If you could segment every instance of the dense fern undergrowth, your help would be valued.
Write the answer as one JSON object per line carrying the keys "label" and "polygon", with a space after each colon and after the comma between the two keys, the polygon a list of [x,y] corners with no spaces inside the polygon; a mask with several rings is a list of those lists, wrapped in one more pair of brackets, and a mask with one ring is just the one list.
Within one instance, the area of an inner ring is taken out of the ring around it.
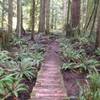
{"label": "dense fern undergrowth", "polygon": [[28,93],[29,93],[29,85],[28,87],[26,83],[25,85],[25,81],[29,81],[31,84],[37,78],[37,74],[39,70],[44,57],[44,53],[45,49],[44,49],[42,44],[34,43],[31,40],[30,42],[25,40],[24,38],[19,38],[15,36],[11,39],[11,40],[9,44],[9,49],[5,50],[3,48],[0,52],[0,100],[9,100],[10,96],[12,99],[13,100],[17,100],[18,97],[19,99],[20,94],[25,92]]}
{"label": "dense fern undergrowth", "polygon": [[[18,100],[16,99],[21,97],[19,96],[23,93],[29,93],[29,86],[26,84],[25,83],[26,80],[30,82],[31,83],[36,80],[38,71],[39,71],[41,64],[43,61],[44,57],[45,47],[43,44],[36,42],[31,41],[24,38],[18,38],[17,36],[13,36],[15,37],[12,37],[9,44],[9,48],[5,49],[7,50],[1,49],[0,54],[0,100],[9,100],[9,97],[13,98],[13,100]],[[61,67],[61,70],[66,72],[67,71],[73,71],[73,72],[81,74],[82,73],[86,75],[86,84],[82,85],[77,80],[77,85],[79,86],[80,92],[79,90],[79,94],[77,97],[78,100],[100,100],[100,48],[99,48],[95,50],[94,43],[89,41],[87,38],[72,38],[68,39],[62,36],[63,37],[53,35],[48,37],[52,38],[57,39],[60,45],[60,50],[61,56],[63,63]]]}
{"label": "dense fern undergrowth", "polygon": [[66,72],[67,71],[74,71],[76,73],[80,73],[80,74],[82,73],[86,75],[86,84],[82,86],[80,82],[77,82],[78,85],[80,90],[79,92],[80,92],[78,97],[76,98],[79,100],[100,100],[100,48],[99,48],[96,50],[94,50],[94,46],[92,41],[92,43],[86,38],[80,38],[76,39],[74,38],[70,39],[62,38],[63,39],[59,39],[60,45],[60,49],[61,47],[60,51],[62,56],[61,57],[63,61],[63,65],[62,65],[61,69]]}

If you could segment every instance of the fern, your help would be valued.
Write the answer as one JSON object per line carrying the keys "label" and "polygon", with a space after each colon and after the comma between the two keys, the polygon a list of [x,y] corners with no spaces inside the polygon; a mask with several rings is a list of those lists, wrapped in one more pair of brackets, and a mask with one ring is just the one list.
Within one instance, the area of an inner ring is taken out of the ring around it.
{"label": "fern", "polygon": [[88,76],[90,84],[87,85],[89,86],[81,86],[79,83],[80,91],[79,100],[100,100],[100,74],[98,73],[93,73]]}
{"label": "fern", "polygon": [[[27,91],[28,88],[25,84],[21,83],[22,79],[21,77],[21,79],[19,78],[16,79],[14,76],[14,74],[8,74],[10,75],[3,74],[2,78],[0,75],[1,80],[0,78],[0,95],[1,99],[5,98],[5,99],[9,97],[10,96],[14,96],[18,97],[18,93],[20,92]],[[3,73],[4,73],[4,72],[3,71]]]}
{"label": "fern", "polygon": [[11,45],[16,45],[20,46],[24,44],[26,44],[25,40],[18,37],[19,36],[12,35],[11,41]]}
{"label": "fern", "polygon": [[100,48],[98,48],[95,52],[96,55],[99,56],[100,56]]}
{"label": "fern", "polygon": [[100,65],[100,62],[94,59],[89,59],[91,60],[86,59],[86,60],[81,61],[83,62],[73,63],[75,62],[71,63],[64,63],[62,67],[63,70],[72,69],[80,69],[86,71],[90,72],[89,73],[93,72],[97,72],[96,66]]}
{"label": "fern", "polygon": [[24,58],[21,62],[20,61],[16,71],[15,70],[15,75],[18,79],[18,77],[22,78],[25,77],[30,80],[34,77],[36,77],[37,73],[37,69],[32,67],[33,65],[33,61],[29,58]]}
{"label": "fern", "polygon": [[33,65],[37,67],[38,67],[43,60],[43,53],[42,52],[38,53],[39,52],[34,52],[33,55]]}
{"label": "fern", "polygon": [[33,50],[34,50],[38,52],[44,52],[45,50],[44,46],[41,44],[35,43],[37,44],[33,44],[30,49]]}

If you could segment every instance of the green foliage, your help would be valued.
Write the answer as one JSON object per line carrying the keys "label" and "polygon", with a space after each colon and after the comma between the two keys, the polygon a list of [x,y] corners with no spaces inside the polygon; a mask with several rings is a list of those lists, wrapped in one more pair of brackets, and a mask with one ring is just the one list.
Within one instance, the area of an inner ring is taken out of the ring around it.
{"label": "green foliage", "polygon": [[32,53],[30,52],[25,52],[23,51],[21,52],[17,55],[16,60],[22,61],[23,59],[28,58],[26,59],[30,60],[34,67],[38,67],[43,60],[43,53],[41,52],[36,51]]}
{"label": "green foliage", "polygon": [[89,43],[89,39],[86,37],[78,37],[78,39],[81,44],[85,44]]}
{"label": "green foliage", "polygon": [[70,70],[76,69],[80,69],[82,71],[88,71],[90,73],[95,71],[96,72],[97,72],[96,67],[100,65],[100,62],[95,59],[92,59],[88,58],[84,49],[76,49],[78,50],[73,49],[73,44],[72,46],[71,41],[62,39],[62,41],[61,39],[62,43],[60,43],[61,48],[61,52],[62,52],[64,57],[67,61],[63,64],[62,68],[63,70],[72,69]]}
{"label": "green foliage", "polygon": [[76,60],[80,59],[82,57],[80,53],[79,52],[72,49],[67,48],[64,52],[63,50],[63,55],[69,59],[73,61]]}
{"label": "green foliage", "polygon": [[96,92],[99,88],[100,90],[100,74],[98,73],[92,73],[94,74],[90,74],[89,77],[90,81],[90,85],[91,91]]}
{"label": "green foliage", "polygon": [[37,69],[34,67],[33,69],[33,62],[31,58],[25,58],[20,61],[22,62],[19,62],[19,63],[15,72],[14,72],[16,77],[19,78],[23,78],[24,77],[30,80],[32,80],[33,77],[36,77],[37,73]]}
{"label": "green foliage", "polygon": [[9,56],[9,52],[7,51],[0,51],[0,64],[3,66],[0,66],[6,69],[16,68],[17,64],[12,57]]}
{"label": "green foliage", "polygon": [[83,86],[83,88],[80,84],[80,88],[81,92],[80,90],[79,100],[100,100],[100,74],[98,73],[93,73],[89,75],[90,84],[87,85],[89,86]]}
{"label": "green foliage", "polygon": [[10,40],[12,46],[13,45],[20,46],[23,45],[27,45],[27,44],[24,39],[17,37],[19,36],[12,35],[11,42]]}
{"label": "green foliage", "polygon": [[30,80],[32,80],[33,77],[36,78],[38,70],[37,68],[41,63],[43,60],[43,54],[40,52],[41,53],[37,52],[32,53],[30,52],[20,52],[16,57],[16,61],[18,61],[17,64],[17,66],[15,70],[14,71],[14,72],[16,76],[17,77],[21,77],[19,78],[25,77]]}
{"label": "green foliage", "polygon": [[100,48],[97,48],[95,52],[97,56],[100,56]]}
{"label": "green foliage", "polygon": [[19,52],[16,56],[16,60],[19,61],[23,60],[25,58],[31,58],[29,59],[34,60],[32,59],[33,57],[33,53],[27,50],[27,51],[23,49],[23,50]]}
{"label": "green foliage", "polygon": [[22,83],[22,80],[27,79],[30,81],[32,81],[33,78],[36,78],[38,70],[37,66],[39,66],[39,65],[43,59],[43,53],[39,52],[33,52],[33,53],[25,49],[26,50],[21,51],[20,53],[16,53],[16,58],[13,58],[11,57],[9,52],[7,51],[1,51],[0,54],[0,68],[1,66],[0,71],[0,98],[1,100],[10,97],[8,96],[13,96],[18,97],[18,94],[23,91],[27,91],[28,88],[26,87],[24,83]]}
{"label": "green foliage", "polygon": [[[100,61],[98,61],[94,58],[86,55],[86,53],[84,49],[78,48],[75,50],[73,46],[75,46],[76,41],[77,43],[78,43],[80,47],[84,44],[88,44],[90,40],[84,37],[83,38],[79,38],[79,39],[75,41],[73,39],[72,42],[67,40],[62,39],[60,44],[62,55],[63,53],[64,59],[65,59],[63,64],[62,67],[63,70],[72,70],[77,71],[77,70],[81,72],[86,72],[90,75],[88,75],[88,80],[86,80],[86,83],[88,83],[81,86],[79,82],[80,91],[80,94],[78,98],[76,99],[81,100],[100,100],[100,74],[99,74],[97,69],[96,67],[100,66]],[[100,51],[98,48],[95,52],[97,56],[98,55],[99,56],[100,55]]]}
{"label": "green foliage", "polygon": [[63,70],[72,69],[74,69],[76,64],[74,63],[64,63],[62,67]]}
{"label": "green foliage", "polygon": [[7,51],[0,51],[0,62],[3,62],[8,60],[11,59],[8,55],[10,53]]}
{"label": "green foliage", "polygon": [[5,99],[10,96],[14,96],[18,97],[18,93],[23,91],[27,91],[27,86],[26,88],[25,84],[21,83],[21,80],[23,79],[18,78],[20,79],[15,79],[14,75],[12,74],[7,75],[4,71],[5,70],[1,69],[0,74],[0,99]]}
{"label": "green foliage", "polygon": [[[3,97],[8,97],[9,95],[9,91],[10,93],[9,89],[8,89],[11,84],[13,84],[14,77],[13,79],[12,75],[2,75],[1,77],[0,75],[1,80],[0,78],[0,97],[5,98]],[[4,73],[4,72],[3,71],[3,73]]]}
{"label": "green foliage", "polygon": [[41,44],[36,43],[35,45],[34,43],[30,49],[34,50],[38,52],[44,52],[45,50],[44,46]]}
{"label": "green foliage", "polygon": [[83,59],[84,59],[84,58],[86,55],[85,50],[81,49],[76,51],[77,50],[74,50],[70,40],[69,39],[65,40],[64,39],[60,40],[63,42],[60,43],[61,51],[62,52],[64,57],[71,61],[76,62],[74,61],[78,62]]}
{"label": "green foliage", "polygon": [[81,69],[81,71],[88,71],[89,73],[93,72],[97,72],[96,67],[96,66],[100,65],[100,62],[94,59],[90,59],[90,60],[87,59],[81,62],[75,63],[76,62],[70,63],[64,63],[62,67],[63,70],[72,69],[72,70],[75,69]]}
{"label": "green foliage", "polygon": [[[66,39],[66,38],[62,38],[58,40],[60,44],[60,46],[62,51],[68,47],[70,47],[71,48],[72,47],[69,39]],[[70,47],[71,46],[71,47]]]}
{"label": "green foliage", "polygon": [[28,88],[25,84],[21,83],[22,79],[15,79],[15,82],[9,87],[10,89],[9,90],[11,91],[9,95],[12,96],[10,95],[18,97],[18,94],[21,92],[25,92],[26,91],[27,93],[28,89]]}
{"label": "green foliage", "polygon": [[43,58],[43,53],[42,52],[38,53],[39,52],[34,52],[33,55],[33,65],[37,67],[38,67],[43,60],[44,56]]}

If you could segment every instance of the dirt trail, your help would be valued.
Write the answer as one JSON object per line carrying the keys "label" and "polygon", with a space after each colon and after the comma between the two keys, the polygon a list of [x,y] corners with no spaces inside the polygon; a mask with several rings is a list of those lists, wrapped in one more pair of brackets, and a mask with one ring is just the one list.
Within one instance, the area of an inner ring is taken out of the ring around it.
{"label": "dirt trail", "polygon": [[62,75],[60,71],[60,65],[61,63],[60,58],[58,53],[57,53],[59,49],[59,46],[57,42],[55,41],[51,43],[50,44],[47,49],[47,52],[45,54],[45,59],[44,64],[43,64],[41,69],[38,75],[37,80],[35,87],[34,87],[31,95],[31,99],[29,100],[66,100],[65,98],[67,97],[66,92],[64,86]]}

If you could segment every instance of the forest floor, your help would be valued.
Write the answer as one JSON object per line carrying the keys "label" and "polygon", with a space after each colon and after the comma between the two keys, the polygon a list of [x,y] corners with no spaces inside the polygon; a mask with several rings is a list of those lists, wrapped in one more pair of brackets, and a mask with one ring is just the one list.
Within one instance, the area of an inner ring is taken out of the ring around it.
{"label": "forest floor", "polygon": [[53,42],[49,44],[47,50],[45,54],[45,60],[43,65],[42,66],[37,78],[36,84],[31,95],[31,100],[34,100],[32,99],[37,100],[65,100],[65,99],[67,95],[65,91],[63,80],[62,75],[60,69],[61,62],[58,51],[59,49],[58,43],[55,41],[53,41]]}
{"label": "forest floor", "polygon": [[[49,36],[36,37],[35,41],[33,41],[30,39],[30,35],[23,37],[25,41],[28,45],[28,48],[30,52],[34,53],[35,49],[36,51],[38,50],[37,48],[41,49],[42,46],[44,56],[43,57],[44,60],[41,61],[42,66],[39,66],[39,70],[40,69],[36,78],[30,82],[27,80],[24,81],[25,85],[27,85],[29,88],[28,92],[22,93],[19,96],[19,100],[81,100],[77,98],[80,94],[80,86],[84,86],[87,85],[87,78],[88,70],[93,70],[91,67],[91,63],[98,63],[94,60],[100,61],[100,56],[96,56],[95,52],[94,51],[94,44],[88,43],[82,44],[79,40],[67,39],[65,37],[59,35],[53,34]],[[63,64],[66,63],[73,63],[76,65],[84,64],[82,65],[85,66],[85,62],[86,64],[88,60],[90,61],[89,65],[85,67],[87,68],[85,71],[83,67],[74,68],[74,66],[70,67],[66,66],[64,67],[68,69],[63,69]],[[11,48],[11,54],[15,54],[15,53],[20,51],[19,47],[15,46]],[[38,44],[36,48],[32,47],[35,43]],[[62,43],[64,47],[64,50],[61,46]],[[81,56],[83,60],[83,62],[81,62],[81,61]],[[7,100],[14,100],[9,98],[8,98]],[[67,45],[67,49],[66,47]],[[77,57],[78,55],[78,59]],[[83,58],[84,56],[84,60]],[[86,100],[88,100],[87,98]],[[63,39],[64,38],[64,41]],[[67,52],[64,52],[65,51]],[[95,67],[95,64],[94,65]],[[80,84],[77,84],[78,83]]]}

